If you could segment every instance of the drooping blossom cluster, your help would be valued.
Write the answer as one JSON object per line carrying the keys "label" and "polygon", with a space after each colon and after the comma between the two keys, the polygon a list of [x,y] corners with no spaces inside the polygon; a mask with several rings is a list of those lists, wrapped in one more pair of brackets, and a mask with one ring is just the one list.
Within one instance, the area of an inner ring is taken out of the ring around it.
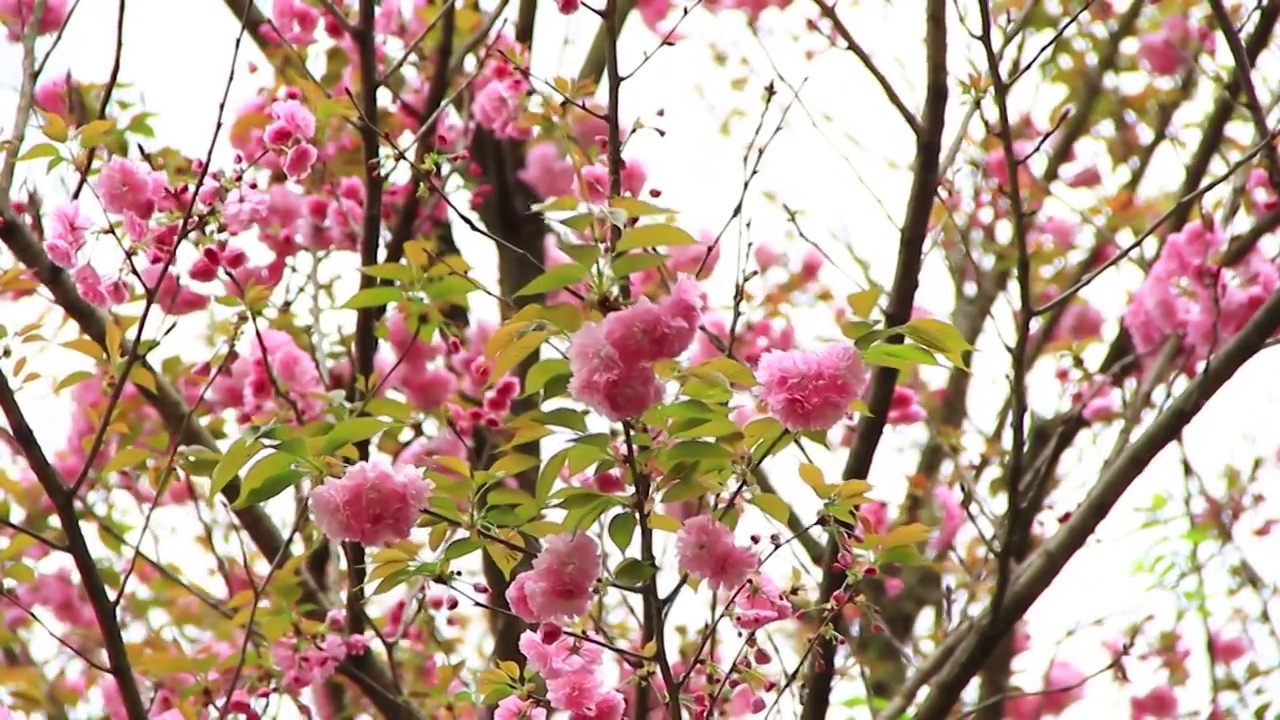
{"label": "drooping blossom cluster", "polygon": [[271,658],[277,670],[281,673],[280,684],[282,690],[294,696],[315,683],[322,682],[333,676],[338,666],[350,655],[361,655],[368,649],[370,643],[368,635],[346,635],[341,633],[343,612],[331,611],[326,619],[329,631],[314,639],[286,637],[277,640],[270,645]]}
{"label": "drooping blossom cluster", "polygon": [[723,523],[711,516],[703,514],[686,521],[677,533],[676,537],[679,566],[691,576],[706,582],[713,591],[724,590],[734,593],[756,570],[760,561],[755,551],[748,547],[740,546],[735,543],[732,531]]}
{"label": "drooping blossom cluster", "polygon": [[762,355],[756,369],[759,394],[770,414],[791,430],[827,430],[847,415],[851,403],[865,390],[868,378],[859,353],[851,343],[838,342],[829,344],[817,350],[772,350]]}
{"label": "drooping blossom cluster", "polygon": [[[204,399],[216,410],[234,410],[240,422],[251,422],[257,419],[278,417],[300,425],[318,419],[327,407],[322,379],[313,359],[287,331],[264,328],[256,331],[251,329],[242,343],[244,350],[212,380]],[[187,384],[186,389],[191,402],[198,398],[202,385],[198,380]]]}
{"label": "drooping blossom cluster", "polygon": [[406,538],[419,517],[432,485],[417,468],[394,465],[380,458],[351,465],[340,478],[329,479],[322,485],[311,490],[309,500],[316,523],[329,538],[336,541],[352,540],[369,546],[386,545]]}
{"label": "drooping blossom cluster", "polygon": [[670,295],[654,303],[643,297],[633,306],[608,315],[603,322],[585,324],[573,337],[568,353],[571,373],[569,391],[574,397],[611,420],[618,421],[640,415],[661,400],[664,391],[651,364],[658,360],[675,358],[684,352],[694,340],[702,312],[703,296],[695,280],[683,276],[675,284]]}
{"label": "drooping blossom cluster", "polygon": [[555,535],[546,539],[542,550],[534,560],[532,569],[516,577],[507,590],[506,599],[513,612],[530,622],[544,622],[577,617],[586,613],[593,594],[593,585],[599,576],[601,561],[598,545],[594,539],[584,533]]}
{"label": "drooping blossom cluster", "polygon": [[[619,691],[606,688],[601,672],[604,656],[603,647],[568,634],[557,624],[544,621],[536,631],[529,630],[520,635],[519,646],[531,669],[537,672],[547,683],[547,696],[555,709],[569,711],[571,718],[589,718],[603,720],[619,720],[623,715],[626,700]],[[508,705],[509,710],[515,711],[518,705],[514,702]]]}
{"label": "drooping blossom cluster", "polygon": [[1143,283],[1133,294],[1123,320],[1132,338],[1137,356],[1149,365],[1169,337],[1178,337],[1187,366],[1191,368],[1240,331],[1280,283],[1280,270],[1255,247],[1235,267],[1222,267],[1212,256],[1224,247],[1222,232],[1205,221],[1191,221],[1180,230],[1169,235],[1159,256],[1151,266]]}

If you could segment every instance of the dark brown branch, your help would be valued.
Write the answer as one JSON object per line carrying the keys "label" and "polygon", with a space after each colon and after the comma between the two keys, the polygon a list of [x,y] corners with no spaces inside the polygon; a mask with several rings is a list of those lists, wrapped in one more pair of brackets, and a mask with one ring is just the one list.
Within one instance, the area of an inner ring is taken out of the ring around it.
{"label": "dark brown branch", "polygon": [[821,0],[814,0],[820,12],[832,25],[835,31],[880,86],[886,97],[917,137],[922,131],[920,121],[906,105],[888,79],[880,70],[870,55],[857,41],[837,13],[834,7]]}
{"label": "dark brown branch", "polygon": [[[923,117],[923,130],[917,137],[913,183],[900,238],[900,248],[894,283],[885,313],[886,327],[903,324],[910,319],[918,286],[924,244],[938,183],[939,164],[947,100],[947,4],[945,0],[928,0],[926,7],[927,88]],[[866,477],[885,425],[885,418],[897,379],[897,370],[883,366],[874,373],[867,406],[871,411],[860,420],[843,476],[848,479]],[[830,636],[820,633],[815,639],[816,646],[806,682],[806,698],[803,711],[803,720],[822,720],[826,717],[835,670],[836,643]],[[820,604],[827,604],[844,583],[844,572],[829,562],[823,569]],[[838,535],[833,534],[828,542],[827,559],[834,559],[839,549]]]}
{"label": "dark brown branch", "polygon": [[1209,0],[1209,4],[1230,51],[1235,64],[1234,77],[1244,96],[1245,106],[1258,134],[1259,141],[1267,143],[1264,158],[1270,183],[1273,188],[1280,188],[1280,158],[1272,141],[1273,132],[1269,129],[1265,112],[1262,106],[1252,79],[1253,67],[1243,42],[1231,18],[1221,0]]}
{"label": "dark brown branch", "polygon": [[[1168,444],[1174,441],[1210,398],[1251,358],[1265,346],[1269,338],[1280,326],[1280,292],[1274,293],[1236,336],[1206,364],[1203,372],[1154,420],[1146,431],[1119,453],[1066,523],[1019,567],[1000,613],[983,612],[976,624],[980,629],[954,633],[943,645],[953,651],[933,679],[930,691],[914,716],[918,720],[942,720],[951,711],[970,679],[980,670],[995,642],[1008,633],[1093,533],[1135,479]],[[879,718],[896,718],[909,705],[911,697],[897,699],[882,711]]]}
{"label": "dark brown branch", "polygon": [[14,438],[21,448],[28,465],[54,506],[67,541],[67,548],[72,556],[101,633],[111,672],[117,684],[129,720],[144,720],[148,717],[146,704],[143,700],[129,658],[113,603],[107,592],[76,515],[75,496],[47,459],[18,402],[6,374],[0,371],[0,404]]}

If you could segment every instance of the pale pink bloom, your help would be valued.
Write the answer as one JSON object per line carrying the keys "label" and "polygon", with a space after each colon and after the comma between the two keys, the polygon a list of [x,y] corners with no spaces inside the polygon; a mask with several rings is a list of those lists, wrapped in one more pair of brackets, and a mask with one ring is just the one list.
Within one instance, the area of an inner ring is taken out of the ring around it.
{"label": "pale pink bloom", "polygon": [[783,596],[774,581],[767,575],[759,574],[737,595],[733,620],[738,627],[745,630],[755,630],[772,622],[788,618],[792,612],[792,606]]}
{"label": "pale pink bloom", "polygon": [[283,100],[274,102],[270,110],[273,122],[267,126],[263,137],[269,145],[286,145],[296,141],[307,141],[313,137],[316,129],[316,120],[314,114],[297,100]]}
{"label": "pale pink bloom", "polygon": [[759,696],[749,683],[743,682],[734,688],[729,698],[727,709],[728,716],[732,718],[740,718],[749,717],[763,712],[767,709],[767,705],[763,698]]}
{"label": "pale pink bloom", "polygon": [[758,566],[760,560],[752,549],[735,545],[731,529],[709,515],[700,515],[687,521],[677,533],[677,549],[680,568],[695,577],[706,582],[713,591],[724,589],[733,593],[748,579]]}
{"label": "pale pink bloom", "polygon": [[103,166],[94,182],[94,187],[105,212],[116,214],[132,214],[144,219],[148,218],[156,211],[156,204],[165,187],[165,179],[163,175],[138,162],[121,157],[113,157]]}
{"label": "pale pink bloom", "polygon": [[927,416],[927,412],[920,403],[916,392],[913,388],[902,386],[896,386],[894,390],[886,417],[886,422],[893,425],[910,424],[924,420]]}
{"label": "pale pink bloom", "polygon": [[547,140],[534,143],[526,150],[524,166],[518,173],[518,178],[542,198],[567,196],[572,194],[575,180],[575,173],[573,165],[555,142]]}
{"label": "pale pink bloom", "polygon": [[784,255],[782,251],[774,245],[766,243],[760,245],[755,248],[754,255],[757,265],[763,272],[778,264],[783,259]]}
{"label": "pale pink bloom", "polygon": [[568,352],[572,376],[568,388],[572,396],[613,421],[639,416],[662,399],[663,388],[650,365],[620,356],[607,340],[602,323],[587,323],[574,334]]}
{"label": "pale pink bloom", "polygon": [[940,485],[933,488],[932,495],[937,503],[940,520],[937,534],[929,543],[931,551],[936,552],[947,549],[954,541],[964,519],[964,513],[957,496],[950,488],[944,485]]}
{"label": "pale pink bloom", "polygon": [[81,212],[78,201],[72,200],[58,206],[50,215],[45,227],[45,231],[48,237],[65,243],[74,249],[81,247],[85,239],[85,233],[91,226],[91,220]]}
{"label": "pale pink bloom", "polygon": [[1044,692],[1038,695],[1040,711],[1046,714],[1059,714],[1081,699],[1084,695],[1088,675],[1070,662],[1054,659],[1044,675]]}
{"label": "pale pink bloom", "polygon": [[1131,713],[1133,720],[1144,720],[1148,718],[1163,720],[1176,717],[1178,712],[1178,701],[1173,689],[1167,685],[1162,685],[1153,688],[1143,695],[1131,698],[1130,701]]}
{"label": "pale pink bloom", "polygon": [[825,259],[821,251],[814,247],[809,247],[802,259],[800,268],[797,273],[797,277],[801,284],[811,282],[817,278],[818,274],[825,263]]}
{"label": "pale pink bloom", "polygon": [[369,546],[385,545],[407,538],[417,520],[432,485],[418,469],[406,466],[393,466],[385,460],[377,459],[352,465],[341,478],[327,480],[324,485],[313,489],[308,497],[317,524],[327,536],[334,540],[353,540]]}
{"label": "pale pink bloom", "polygon": [[535,706],[530,702],[513,695],[501,700],[493,713],[493,720],[546,720],[547,716],[546,710]]}
{"label": "pale pink bloom", "polygon": [[532,578],[531,573],[527,572],[516,577],[508,587],[505,597],[512,612],[524,619],[531,622],[538,622],[539,618],[529,601],[528,588]]}
{"label": "pale pink bloom", "polygon": [[413,406],[425,410],[431,410],[441,407],[452,397],[458,386],[457,378],[454,374],[442,368],[421,368],[405,363],[395,370],[396,385],[405,393],[406,397]]}
{"label": "pale pink bloom", "polygon": [[592,587],[599,575],[601,561],[597,542],[585,534],[580,533],[576,535],[560,534],[546,539],[543,549],[534,561],[532,570],[520,576],[526,578],[522,590],[532,616],[541,621],[580,616],[587,611],[592,595]]}
{"label": "pale pink bloom", "polygon": [[551,680],[564,675],[593,670],[599,668],[603,660],[603,647],[583,641],[563,633],[553,642],[549,643],[544,642],[539,632],[525,631],[519,639],[519,647],[530,667],[546,680]]}
{"label": "pale pink bloom", "polygon": [[1219,630],[1211,633],[1210,642],[1210,649],[1213,661],[1221,663],[1229,664],[1246,656],[1249,650],[1246,640],[1240,636],[1224,637]]}
{"label": "pale pink bloom", "polygon": [[[8,30],[8,40],[15,42],[20,40],[23,32],[35,9],[35,0],[0,0],[0,20]],[[45,35],[58,31],[66,21],[68,10],[67,0],[46,0],[43,12],[36,22],[36,35]]]}
{"label": "pale pink bloom", "polygon": [[699,235],[699,242],[693,245],[673,246],[668,249],[669,263],[670,270],[676,273],[681,273],[703,279],[710,275],[716,266],[720,257],[720,247],[711,233],[704,232]]}
{"label": "pale pink bloom", "polygon": [[1167,16],[1159,29],[1145,34],[1140,39],[1138,54],[1139,62],[1150,72],[1157,75],[1175,75],[1190,60],[1199,43],[1206,39],[1202,34],[1194,33],[1185,16],[1176,12]]}
{"label": "pale pink bloom", "polygon": [[[596,699],[590,710],[576,710],[570,713],[569,720],[622,720],[626,707],[626,702],[622,693],[617,690],[610,690]],[[663,710],[659,707],[654,710],[660,714]]]}
{"label": "pale pink bloom", "polygon": [[64,73],[60,75],[55,75],[37,85],[33,92],[33,100],[36,106],[46,112],[61,116],[68,115],[69,109],[68,75]]}
{"label": "pale pink bloom", "polygon": [[604,693],[601,684],[600,678],[591,669],[560,676],[547,682],[547,697],[555,708],[572,712],[591,712]]}
{"label": "pale pink bloom", "polygon": [[1064,309],[1051,337],[1055,340],[1065,340],[1071,342],[1078,342],[1100,337],[1104,319],[1102,313],[1091,304],[1082,300],[1069,303]]}
{"label": "pale pink bloom", "polygon": [[320,16],[319,11],[298,0],[273,0],[272,13],[274,24],[286,42],[297,45],[306,45],[315,41],[315,32],[319,24]]}
{"label": "pale pink bloom", "polygon": [[878,535],[882,535],[887,531],[889,522],[888,517],[887,504],[876,501],[871,501],[860,504],[857,508],[858,512],[863,518],[871,533]]}
{"label": "pale pink bloom", "polygon": [[228,194],[222,208],[222,218],[229,233],[238,234],[244,232],[266,218],[269,207],[269,197],[262,191],[245,186],[232,189]]}
{"label": "pale pink bloom", "polygon": [[318,150],[308,142],[302,142],[290,149],[285,158],[283,168],[287,176],[294,180],[301,180],[308,176],[318,157]]}
{"label": "pale pink bloom", "polygon": [[111,300],[106,290],[105,282],[94,268],[89,265],[81,265],[74,271],[73,276],[78,293],[87,301],[96,306],[103,308],[110,306]]}
{"label": "pale pink bloom", "polygon": [[652,362],[660,359],[677,357],[687,349],[694,339],[701,316],[702,295],[695,281],[684,276],[676,284],[671,295],[655,304],[643,297],[633,306],[609,315],[603,322],[604,338],[620,358],[625,358],[640,363]]}
{"label": "pale pink bloom", "polygon": [[1079,226],[1066,219],[1057,217],[1049,217],[1040,221],[1037,229],[1041,233],[1047,249],[1059,252],[1065,252],[1073,247],[1079,230]]}
{"label": "pale pink bloom", "polygon": [[758,393],[771,414],[790,430],[827,430],[847,415],[849,404],[862,393],[867,383],[867,375],[858,352],[851,343],[832,343],[818,350],[770,350],[762,355],[756,369],[756,376],[759,383]]}
{"label": "pale pink bloom", "polygon": [[491,131],[498,138],[524,139],[530,135],[530,128],[521,125],[521,115],[524,110],[528,83],[518,76],[512,76],[505,79],[490,81],[477,93],[472,102],[472,116],[477,124]]}
{"label": "pale pink bloom", "polygon": [[162,310],[171,315],[181,315],[202,310],[208,306],[210,299],[206,296],[195,292],[181,285],[175,270],[171,266],[162,278],[160,274],[166,268],[161,264],[153,264],[143,267],[139,272],[144,284],[155,292],[155,300]]}

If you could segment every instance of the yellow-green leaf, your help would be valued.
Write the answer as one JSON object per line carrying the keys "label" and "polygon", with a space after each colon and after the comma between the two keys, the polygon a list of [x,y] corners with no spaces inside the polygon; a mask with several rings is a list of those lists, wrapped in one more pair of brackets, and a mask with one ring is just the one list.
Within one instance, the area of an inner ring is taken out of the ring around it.
{"label": "yellow-green leaf", "polygon": [[679,246],[697,244],[696,239],[686,231],[673,225],[659,224],[633,227],[624,231],[615,251],[622,252],[634,249],[668,246]]}
{"label": "yellow-green leaf", "polygon": [[494,358],[490,378],[500,378],[537,350],[547,337],[547,333],[543,331],[531,331],[506,347]]}
{"label": "yellow-green leaf", "polygon": [[44,124],[43,131],[46,136],[55,142],[65,142],[68,138],[68,126],[61,116],[57,114],[48,112],[41,111],[41,114],[44,119]]}
{"label": "yellow-green leaf", "polygon": [[831,496],[832,492],[832,488],[826,483],[822,472],[817,466],[810,463],[802,463],[799,468],[799,474],[801,478],[820,498],[825,499]]}
{"label": "yellow-green leaf", "polygon": [[914,544],[926,540],[929,534],[929,528],[919,523],[913,523],[895,528],[879,539],[880,546],[885,549]]}
{"label": "yellow-green leaf", "polygon": [[758,493],[749,498],[750,502],[770,517],[784,525],[788,522],[790,515],[790,509],[786,502],[778,495],[767,493]]}
{"label": "yellow-green leaf", "polygon": [[847,296],[847,304],[856,317],[865,319],[869,317],[874,310],[882,294],[881,288],[873,287],[868,289],[853,293]]}

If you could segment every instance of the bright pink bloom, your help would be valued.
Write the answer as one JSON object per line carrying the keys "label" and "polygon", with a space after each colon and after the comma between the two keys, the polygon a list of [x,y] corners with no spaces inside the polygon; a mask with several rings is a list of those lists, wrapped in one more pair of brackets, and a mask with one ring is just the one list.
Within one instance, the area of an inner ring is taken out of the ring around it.
{"label": "bright pink bloom", "polygon": [[768,707],[763,698],[759,696],[750,684],[743,682],[733,689],[728,702],[727,713],[730,718],[740,718],[749,717],[763,712]]}
{"label": "bright pink bloom", "polygon": [[313,137],[316,129],[316,120],[314,114],[297,100],[284,100],[273,103],[270,111],[273,121],[267,127],[263,136],[270,145],[286,145],[296,141],[307,141]]}
{"label": "bright pink bloom", "polygon": [[315,32],[319,24],[320,12],[299,0],[273,0],[272,9],[272,16],[275,28],[279,30],[283,40],[293,45],[306,45],[315,41]]}
{"label": "bright pink bloom", "polygon": [[206,296],[191,290],[181,284],[175,270],[171,266],[162,278],[160,274],[165,268],[162,264],[152,264],[141,268],[139,272],[145,285],[155,291],[155,300],[162,310],[171,315],[182,315],[202,310],[208,306],[210,299]]}
{"label": "bright pink bloom", "polygon": [[[577,710],[570,713],[569,720],[622,720],[626,707],[626,702],[622,693],[617,690],[610,690],[597,698],[590,710]],[[662,708],[656,708],[656,712],[662,712]]]}
{"label": "bright pink bloom", "polygon": [[927,416],[927,412],[920,403],[916,392],[913,388],[902,386],[896,386],[894,390],[886,417],[886,423],[896,425],[911,424],[924,420]]}
{"label": "bright pink bloom", "polygon": [[573,165],[554,141],[547,140],[534,143],[526,150],[524,167],[518,171],[518,178],[542,198],[567,196],[572,194],[575,180],[575,171]]}
{"label": "bright pink bloom", "polygon": [[701,316],[702,295],[696,281],[684,276],[676,284],[671,295],[655,304],[643,297],[634,306],[608,315],[603,323],[604,337],[619,357],[642,363],[677,357],[687,349],[694,339]]}
{"label": "bright pink bloom", "polygon": [[568,389],[572,396],[613,421],[639,416],[662,399],[663,388],[650,365],[620,355],[608,341],[602,323],[587,323],[572,338],[568,353],[572,375]]}
{"label": "bright pink bloom", "polygon": [[599,699],[604,694],[600,678],[591,669],[560,676],[547,682],[547,697],[555,708],[572,712],[591,712]]}
{"label": "bright pink bloom", "polygon": [[1213,45],[1213,37],[1208,28],[1192,29],[1185,16],[1181,14],[1175,13],[1167,16],[1159,29],[1142,35],[1137,59],[1150,72],[1157,75],[1173,75],[1178,73],[1184,65],[1193,59],[1194,55],[1202,46],[1211,52]]}
{"label": "bright pink bloom", "polygon": [[932,551],[936,552],[947,549],[954,541],[964,519],[964,513],[957,496],[950,488],[944,485],[934,487],[932,494],[937,503],[940,520],[937,534],[929,544]]}
{"label": "bright pink bloom", "polygon": [[784,256],[783,252],[778,248],[772,244],[764,243],[755,248],[754,255],[757,265],[762,271],[766,271],[780,262]]}
{"label": "bright pink bloom", "polygon": [[393,466],[382,458],[352,465],[341,478],[327,480],[323,485],[312,490],[309,497],[315,520],[325,534],[333,540],[353,540],[369,546],[385,545],[407,538],[417,520],[432,485],[417,468],[405,466]]}
{"label": "bright pink bloom", "polygon": [[592,587],[599,576],[600,564],[599,547],[591,537],[581,533],[576,535],[560,534],[547,539],[531,570],[517,577],[508,590],[506,597],[514,612],[528,620],[544,622],[566,617],[578,617],[587,611],[592,595]]}
{"label": "bright pink bloom", "polygon": [[1084,696],[1084,689],[1088,676],[1076,666],[1066,661],[1055,659],[1047,669],[1044,679],[1045,692],[1037,696],[1041,712],[1048,714],[1059,714],[1078,701]]}
{"label": "bright pink bloom", "polygon": [[832,343],[818,350],[768,351],[762,355],[756,369],[760,396],[771,414],[791,430],[827,430],[847,414],[850,403],[862,393],[867,383],[867,375],[857,350],[851,343]]}
{"label": "bright pink bloom", "polygon": [[1130,698],[1131,715],[1134,720],[1143,720],[1147,718],[1162,719],[1173,718],[1177,716],[1178,708],[1177,698],[1172,688],[1166,685],[1162,685],[1153,688],[1144,695]]}
{"label": "bright pink bloom", "polygon": [[524,110],[526,95],[529,89],[528,83],[520,76],[514,75],[508,78],[491,80],[477,93],[472,103],[472,116],[477,124],[491,131],[498,138],[524,139],[530,135],[530,128],[521,124],[521,115]]}
{"label": "bright pink bloom", "polygon": [[318,150],[308,142],[303,142],[290,149],[285,158],[283,168],[287,176],[294,180],[301,180],[308,176],[318,157]]}
{"label": "bright pink bloom", "polygon": [[546,720],[547,714],[545,709],[537,707],[532,703],[521,699],[517,696],[510,696],[500,701],[493,715],[493,720]]}
{"label": "bright pink bloom", "polygon": [[709,515],[700,515],[687,521],[677,533],[677,549],[680,568],[694,577],[707,582],[712,591],[724,589],[730,592],[736,591],[758,567],[759,559],[751,548],[737,546],[734,542],[732,531],[725,525]]}
{"label": "bright pink bloom", "polygon": [[[0,0],[0,22],[8,29],[8,40],[15,42],[20,40],[24,29],[31,18],[35,8],[35,0]],[[44,35],[56,32],[65,23],[68,12],[68,0],[47,0],[42,14],[37,20],[36,31],[37,35]]]}
{"label": "bright pink bloom", "polygon": [[603,660],[603,648],[562,633],[551,643],[544,642],[540,633],[526,630],[519,639],[519,648],[526,658],[530,667],[547,681],[562,676],[599,668]]}
{"label": "bright pink bloom", "polygon": [[740,628],[746,630],[755,630],[775,621],[786,619],[792,614],[792,606],[782,595],[778,587],[768,575],[759,574],[736,596],[733,622]]}
{"label": "bright pink bloom", "polygon": [[36,106],[46,112],[65,117],[69,112],[68,74],[59,75],[55,75],[37,85],[33,92],[33,100]]}
{"label": "bright pink bloom", "polygon": [[140,163],[121,157],[113,157],[103,166],[94,182],[94,187],[105,211],[114,214],[131,214],[147,220],[155,211],[157,202],[165,188],[165,176]]}
{"label": "bright pink bloom", "polygon": [[1241,636],[1224,637],[1220,632],[1215,631],[1210,635],[1210,650],[1213,661],[1224,664],[1229,664],[1246,656],[1249,651],[1247,641]]}

